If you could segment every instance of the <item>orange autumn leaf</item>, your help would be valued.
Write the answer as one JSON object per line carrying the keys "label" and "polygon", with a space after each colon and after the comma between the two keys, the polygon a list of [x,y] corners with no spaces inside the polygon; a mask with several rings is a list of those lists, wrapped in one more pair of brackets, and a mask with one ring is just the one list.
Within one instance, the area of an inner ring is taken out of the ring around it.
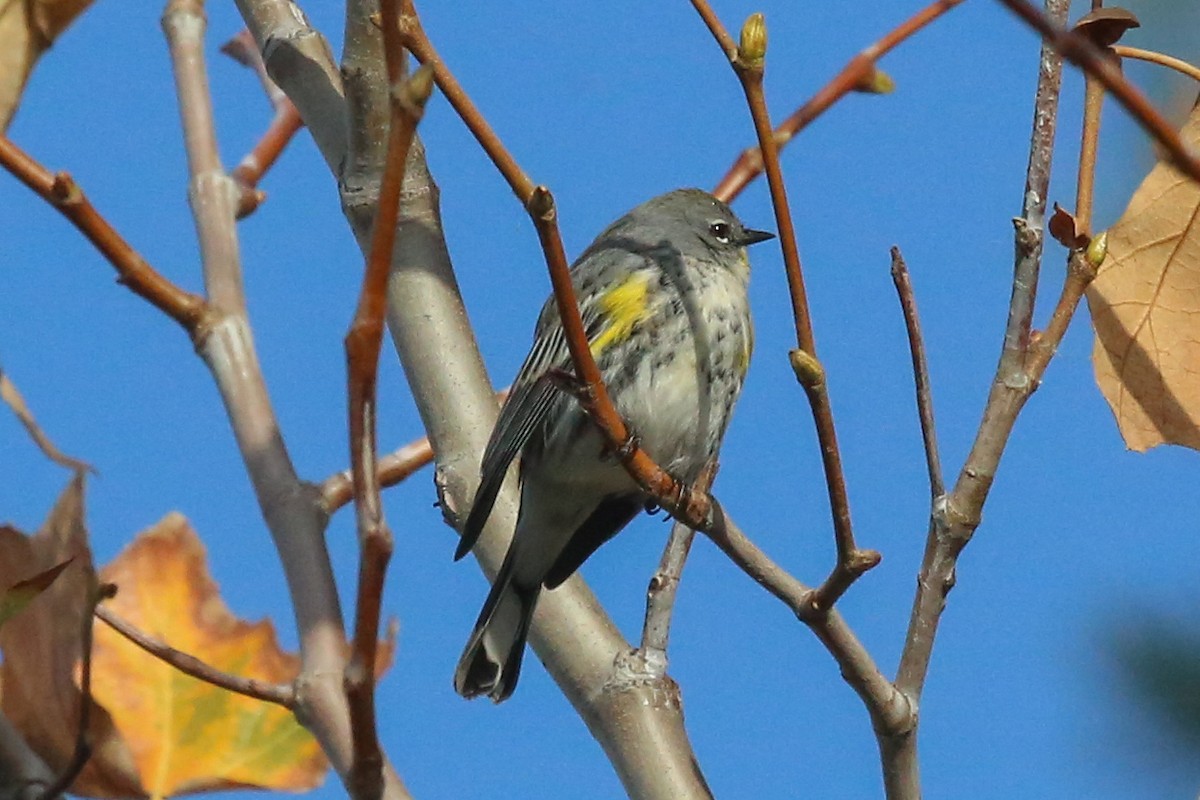
{"label": "orange autumn leaf", "polygon": [[[1139,452],[1167,442],[1200,449],[1200,216],[1200,186],[1166,163],[1160,163],[1151,171],[1132,198],[1120,220],[1108,232],[1107,257],[1087,294],[1096,336],[1093,361],[1097,383],[1113,411],[1126,445]],[[1184,141],[1200,149],[1200,110],[1195,110],[1181,133]]]}
{"label": "orange autumn leaf", "polygon": [[[100,624],[95,633],[94,699],[111,712],[115,724],[132,753],[146,791],[156,797],[235,787],[298,791],[319,785],[328,765],[315,740],[285,708],[232,693],[183,674]],[[280,650],[270,622],[249,623],[235,618],[223,602],[207,570],[203,546],[182,515],[172,513],[146,531],[101,572],[101,580],[118,584],[118,594],[106,607],[143,632],[226,672],[271,683],[290,682],[299,670],[298,658]]]}

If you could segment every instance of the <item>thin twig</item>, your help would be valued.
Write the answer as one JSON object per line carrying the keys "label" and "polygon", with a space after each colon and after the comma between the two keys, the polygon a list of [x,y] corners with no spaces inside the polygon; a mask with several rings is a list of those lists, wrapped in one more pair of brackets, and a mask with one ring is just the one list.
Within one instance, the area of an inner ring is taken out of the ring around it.
{"label": "thin twig", "polygon": [[1182,140],[1171,123],[1156,110],[1143,93],[1125,79],[1117,65],[1099,48],[1086,37],[1053,22],[1026,0],[999,0],[1049,41],[1062,56],[1100,81],[1139,123],[1169,154],[1175,166],[1194,180],[1200,181],[1200,157]]}
{"label": "thin twig", "polygon": [[843,678],[862,700],[878,730],[906,731],[915,726],[915,706],[883,676],[868,652],[858,640],[835,609],[822,609],[813,604],[814,590],[793,577],[747,538],[733,520],[727,519],[719,532],[707,535],[739,568],[767,591],[782,602],[804,623],[810,628],[836,661]]}
{"label": "thin twig", "polygon": [[891,274],[898,296],[905,322],[913,371],[917,406],[930,484],[931,501],[944,494],[944,482],[940,460],[933,406],[932,391],[924,341],[921,329],[915,295],[909,271],[899,248],[894,246],[891,250]]}
{"label": "thin twig", "polygon": [[93,704],[91,685],[93,646],[93,615],[102,601],[115,595],[116,587],[112,584],[97,584],[94,575],[89,574],[87,585],[87,596],[81,622],[81,656],[78,722],[75,745],[71,759],[54,781],[42,793],[41,800],[53,800],[66,792],[85,767],[92,754],[92,746],[89,733],[91,711]]}
{"label": "thin twig", "polygon": [[[377,479],[381,489],[397,485],[434,460],[434,453],[428,437],[421,437],[408,443],[379,459],[377,467]],[[354,499],[352,471],[348,469],[330,476],[320,484],[321,505],[326,514],[333,514]],[[503,402],[510,391],[508,387],[496,393],[497,402]]]}
{"label": "thin twig", "polygon": [[208,310],[204,299],[175,285],[147,263],[92,205],[74,179],[66,172],[51,173],[5,137],[0,136],[0,165],[66,217],[116,269],[119,282],[169,316],[195,338],[204,326]]}
{"label": "thin twig", "polygon": [[547,187],[535,185],[519,166],[440,58],[421,26],[411,0],[401,0],[400,34],[404,45],[421,63],[430,66],[438,86],[528,211],[539,236],[578,384],[573,393],[632,477],[651,497],[654,502],[677,519],[700,531],[712,530],[722,517],[715,499],[706,492],[694,491],[677,481],[650,458],[631,438],[604,385],[588,345],[557,223],[557,214],[553,197]]}
{"label": "thin twig", "polygon": [[362,800],[375,800],[383,795],[383,757],[378,738],[375,708],[375,671],[383,584],[395,541],[384,518],[377,469],[377,376],[386,307],[386,289],[396,232],[404,173],[415,130],[434,86],[430,68],[421,68],[406,82],[403,77],[403,50],[398,34],[399,0],[382,0],[384,54],[389,82],[391,111],[388,142],[374,225],[358,307],[345,340],[348,376],[349,442],[360,550],[360,559],[354,633],[351,656],[345,674],[354,756],[347,782],[353,796]]}
{"label": "thin twig", "polygon": [[454,76],[447,68],[423,29],[412,0],[401,0],[399,27],[403,45],[422,64],[429,65],[433,70],[438,87],[504,178],[523,205],[527,205],[534,192],[535,184],[520,167]]}
{"label": "thin twig", "polygon": [[[862,91],[866,86],[875,87],[876,81],[872,80],[878,60],[901,43],[964,0],[936,0],[851,59],[846,66],[812,97],[775,129],[773,138],[779,148],[783,148],[802,130],[840,99],[854,91]],[[714,189],[712,194],[729,203],[763,170],[762,152],[759,147],[751,147],[742,153]]]}
{"label": "thin twig", "polygon": [[[1058,111],[1062,59],[1050,43],[1044,43],[1040,51],[1038,86],[1033,107],[1030,152],[1022,198],[1022,216],[1016,219],[1016,251],[1012,294],[1000,360],[972,451],[966,460],[950,496],[935,498],[917,589],[896,681],[898,689],[919,702],[946,598],[954,584],[957,556],[972,536],[1016,416],[1033,389],[1026,363],[1030,325],[1044,237],[1046,200]],[[1057,28],[1066,23],[1070,0],[1048,0],[1047,8]],[[911,737],[905,747],[904,759],[915,763],[915,738]]]}
{"label": "thin twig", "polygon": [[16,386],[0,366],[0,401],[4,402],[12,410],[35,444],[48,459],[70,470],[97,474],[96,469],[86,462],[72,457],[59,450],[40,427]]}
{"label": "thin twig", "polygon": [[1086,237],[1091,235],[1096,165],[1098,155],[1099,137],[1105,89],[1094,75],[1089,73],[1085,75],[1085,91],[1078,172],[1075,210],[1073,215],[1077,234]]}
{"label": "thin twig", "polygon": [[[218,153],[205,65],[203,8],[197,0],[170,0],[163,18],[175,75],[189,168],[189,193],[198,234],[204,279],[214,320],[206,335],[197,339],[197,350],[214,378],[262,514],[283,567],[299,637],[301,664],[297,713],[344,779],[352,759],[350,725],[342,677],[346,659],[344,622],[325,539],[328,516],[321,512],[316,491],[298,479],[266,388],[246,312],[235,218],[240,191],[223,171]],[[344,156],[344,131],[326,127],[325,115],[341,100],[323,95],[329,87],[324,78],[336,78],[336,69],[307,72],[303,95],[321,130],[313,134],[325,154],[335,161]],[[276,32],[251,13],[251,6],[286,24],[300,21],[293,4],[281,5],[266,1],[241,4],[261,43]],[[278,66],[283,53],[302,58],[292,66],[317,64],[304,58],[324,41],[304,25],[304,53],[278,42],[277,57],[265,60]],[[325,101],[305,93],[310,90],[324,97]]]}
{"label": "thin twig", "polygon": [[151,655],[183,673],[199,680],[230,692],[295,710],[296,706],[296,695],[294,687],[289,684],[272,684],[227,673],[189,654],[171,647],[165,643],[141,631],[103,606],[98,606],[94,612],[95,616],[129,641]]}
{"label": "thin twig", "polygon": [[[946,598],[954,585],[957,558],[975,531],[997,467],[1020,409],[1036,387],[1036,378],[1029,372],[1027,358],[1044,238],[1046,202],[1058,111],[1062,59],[1048,42],[1041,47],[1026,177],[1022,195],[1022,215],[1015,220],[1016,240],[1012,293],[999,361],[976,439],[950,494],[934,495],[922,563],[895,685],[915,706],[919,706]],[[921,793],[915,724],[911,730],[895,732],[880,739],[888,798],[919,798]],[[1047,0],[1046,7],[1056,29],[1065,24],[1071,0]]]}
{"label": "thin twig", "polygon": [[[640,652],[644,661],[665,675],[667,660],[666,654],[674,605],[683,569],[693,541],[695,532],[684,523],[674,522],[657,569],[649,583]],[[694,487],[700,491],[709,491],[716,475],[717,464],[714,460],[709,462],[698,477]]]}
{"label": "thin twig", "polygon": [[[378,460],[377,479],[380,488],[387,488],[402,482],[414,473],[432,462],[434,453],[427,437],[422,437],[404,445]],[[354,499],[354,488],[352,471],[348,469],[328,477],[320,486],[321,505],[326,514],[332,514],[346,505]]]}
{"label": "thin twig", "polygon": [[255,42],[248,30],[243,30],[223,45],[221,51],[256,73],[273,108],[274,116],[268,128],[253,149],[245,155],[231,174],[241,190],[237,215],[240,220],[258,208],[267,195],[256,187],[303,124],[298,111],[292,102],[271,79]]}
{"label": "thin twig", "polygon": [[1152,63],[1172,69],[1196,81],[1200,81],[1200,67],[1181,59],[1158,52],[1124,45],[1114,45],[1111,49],[1118,57],[1140,60]]}
{"label": "thin twig", "polygon": [[[799,352],[793,352],[792,360],[797,376],[808,398],[818,439],[830,503],[837,554],[835,566],[812,600],[818,608],[830,608],[858,577],[879,563],[880,555],[876,551],[858,549],[854,538],[848,497],[825,375],[817,359],[815,339],[794,228],[779,160],[779,150],[773,134],[763,88],[764,59],[766,52],[766,29],[762,16],[755,14],[749,19],[743,29],[741,43],[731,58],[731,64],[742,86],[754,125],[770,190],[787,277]],[[704,0],[691,0],[722,49],[730,37]]]}

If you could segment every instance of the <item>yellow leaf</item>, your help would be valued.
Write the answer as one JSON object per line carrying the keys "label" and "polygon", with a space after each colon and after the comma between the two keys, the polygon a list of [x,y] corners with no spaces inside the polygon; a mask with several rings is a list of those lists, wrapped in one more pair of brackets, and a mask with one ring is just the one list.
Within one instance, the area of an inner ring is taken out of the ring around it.
{"label": "yellow leaf", "polygon": [[[1200,187],[1165,162],[1153,168],[1132,198],[1123,216],[1108,232],[1107,256],[1087,294],[1096,336],[1093,359],[1097,383],[1113,411],[1127,446],[1140,452],[1167,442],[1200,449],[1200,292]],[[1195,110],[1181,134],[1193,148],[1200,148],[1200,110]]]}
{"label": "yellow leaf", "polygon": [[[93,690],[96,700],[111,711],[115,724],[132,753],[146,790],[155,797],[241,786],[296,791],[318,786],[328,765],[315,741],[286,708],[234,694],[183,674],[104,626],[96,627]],[[107,607],[145,633],[226,672],[271,683],[291,681],[298,672],[298,658],[280,650],[270,622],[249,623],[235,618],[222,601],[208,572],[202,545],[182,515],[170,514],[136,540],[100,573],[102,580],[118,584],[118,594]]]}

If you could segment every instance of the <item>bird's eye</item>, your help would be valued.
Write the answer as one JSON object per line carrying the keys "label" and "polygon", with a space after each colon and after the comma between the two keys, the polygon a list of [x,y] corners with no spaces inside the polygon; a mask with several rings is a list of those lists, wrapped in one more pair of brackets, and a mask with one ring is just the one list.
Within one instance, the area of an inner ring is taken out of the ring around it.
{"label": "bird's eye", "polygon": [[729,243],[731,240],[731,228],[729,224],[725,222],[719,221],[711,223],[710,228],[711,233],[720,243]]}

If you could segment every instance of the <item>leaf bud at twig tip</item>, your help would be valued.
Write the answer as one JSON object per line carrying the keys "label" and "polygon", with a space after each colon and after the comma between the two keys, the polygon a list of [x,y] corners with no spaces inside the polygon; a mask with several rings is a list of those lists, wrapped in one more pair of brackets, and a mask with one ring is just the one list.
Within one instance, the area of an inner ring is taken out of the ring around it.
{"label": "leaf bud at twig tip", "polygon": [[69,173],[61,171],[54,175],[52,187],[52,191],[57,201],[62,204],[74,203],[79,201],[82,195],[80,188]]}
{"label": "leaf bud at twig tip", "polygon": [[789,359],[798,382],[804,387],[815,389],[821,387],[825,381],[824,369],[820,362],[813,356],[803,350],[797,348],[789,351]]}
{"label": "leaf bud at twig tip", "polygon": [[889,94],[895,90],[895,82],[886,72],[875,66],[857,82],[854,88],[856,92],[875,94]]}
{"label": "leaf bud at twig tip", "polygon": [[1086,251],[1086,256],[1088,261],[1091,266],[1098,269],[1102,264],[1106,257],[1107,253],[1107,240],[1108,232],[1104,231],[1092,237]]}
{"label": "leaf bud at twig tip", "polygon": [[539,185],[534,187],[527,203],[527,207],[531,213],[538,217],[552,220],[555,213],[555,205],[553,196],[547,186]]}
{"label": "leaf bud at twig tip", "polygon": [[422,64],[406,82],[409,99],[419,106],[423,107],[431,96],[434,85],[434,68],[429,64]]}
{"label": "leaf bud at twig tip", "polygon": [[750,15],[745,22],[741,30],[738,51],[738,59],[745,67],[762,68],[767,48],[767,34],[764,15],[759,11]]}

